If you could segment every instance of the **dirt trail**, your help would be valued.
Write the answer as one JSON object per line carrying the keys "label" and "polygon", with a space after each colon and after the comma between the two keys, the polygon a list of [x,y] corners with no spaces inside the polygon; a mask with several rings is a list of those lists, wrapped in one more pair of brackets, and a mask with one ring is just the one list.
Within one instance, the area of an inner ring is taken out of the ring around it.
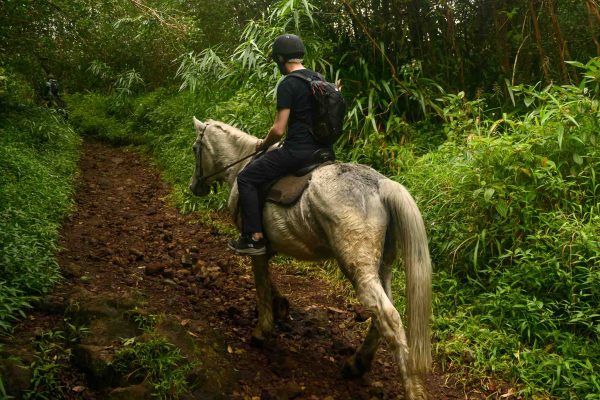
{"label": "dirt trail", "polygon": [[[290,266],[273,267],[274,280],[291,302],[290,321],[278,324],[274,339],[264,348],[251,347],[249,339],[256,320],[254,284],[248,259],[233,255],[226,248],[227,237],[205,225],[194,215],[182,215],[167,202],[169,187],[146,159],[137,153],[88,142],[83,148],[75,212],[63,228],[62,251],[59,256],[61,267],[68,277],[53,296],[65,302],[73,292],[85,292],[87,297],[106,296],[139,299],[148,312],[166,315],[183,326],[193,340],[202,343],[201,334],[209,329],[221,336],[214,352],[224,361],[208,368],[226,368],[230,372],[218,395],[196,391],[191,398],[278,399],[403,399],[403,391],[390,355],[384,348],[379,352],[372,371],[360,380],[344,380],[338,375],[341,363],[359,343],[367,326],[353,305],[348,303],[335,288],[320,280],[298,273]],[[53,328],[60,318],[46,309],[35,312],[17,327],[16,337],[26,338],[43,329]],[[74,367],[62,383],[78,389],[69,396],[76,398],[105,399],[109,388],[92,389],[81,373]],[[446,383],[445,376],[432,373],[427,383],[432,399],[466,398],[464,392]],[[466,397],[482,398],[476,387]],[[194,331],[193,326],[207,327]]]}

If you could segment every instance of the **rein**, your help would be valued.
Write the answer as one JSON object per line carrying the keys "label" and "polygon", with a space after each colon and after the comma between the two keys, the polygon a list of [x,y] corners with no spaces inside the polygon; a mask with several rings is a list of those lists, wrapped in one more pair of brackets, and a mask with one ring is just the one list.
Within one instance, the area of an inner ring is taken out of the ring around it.
{"label": "rein", "polygon": [[230,164],[211,174],[207,176],[204,176],[200,179],[204,180],[208,180],[207,179],[219,174],[235,165],[236,165],[243,161],[260,153],[266,151],[264,150],[257,150],[257,151]]}

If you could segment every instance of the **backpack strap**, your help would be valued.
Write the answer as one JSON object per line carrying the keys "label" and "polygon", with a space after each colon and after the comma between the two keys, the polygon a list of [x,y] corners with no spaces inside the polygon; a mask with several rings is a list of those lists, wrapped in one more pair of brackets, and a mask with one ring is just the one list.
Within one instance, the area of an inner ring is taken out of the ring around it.
{"label": "backpack strap", "polygon": [[315,81],[322,80],[323,80],[322,76],[319,74],[315,72],[317,75],[319,79],[315,79],[306,76],[300,72],[302,70],[296,70],[286,75],[286,79],[288,77],[295,77],[300,79],[310,84],[311,83]]}

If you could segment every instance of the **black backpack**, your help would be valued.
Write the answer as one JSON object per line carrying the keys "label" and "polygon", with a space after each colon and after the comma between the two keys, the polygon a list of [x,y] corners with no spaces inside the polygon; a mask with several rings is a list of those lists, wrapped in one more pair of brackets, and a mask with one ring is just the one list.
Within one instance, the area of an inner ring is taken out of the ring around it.
{"label": "black backpack", "polygon": [[314,126],[311,129],[311,133],[316,141],[321,144],[332,144],[336,142],[343,133],[343,125],[346,109],[346,103],[340,91],[335,84],[323,80],[310,78],[299,72],[293,72],[287,75],[301,79],[309,84],[312,93],[315,100],[315,106],[313,122]]}
{"label": "black backpack", "polygon": [[53,96],[58,97],[59,93],[59,86],[58,81],[54,79],[50,79],[48,83],[48,85],[49,93]]}

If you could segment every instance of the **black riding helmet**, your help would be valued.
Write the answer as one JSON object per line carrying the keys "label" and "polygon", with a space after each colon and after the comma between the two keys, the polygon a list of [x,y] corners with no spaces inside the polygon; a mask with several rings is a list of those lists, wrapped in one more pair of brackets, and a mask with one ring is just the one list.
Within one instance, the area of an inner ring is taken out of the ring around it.
{"label": "black riding helmet", "polygon": [[297,36],[293,34],[285,34],[276,38],[272,47],[272,58],[277,64],[281,72],[285,73],[283,66],[288,60],[295,59],[301,59],[305,53],[305,48],[301,39]]}

